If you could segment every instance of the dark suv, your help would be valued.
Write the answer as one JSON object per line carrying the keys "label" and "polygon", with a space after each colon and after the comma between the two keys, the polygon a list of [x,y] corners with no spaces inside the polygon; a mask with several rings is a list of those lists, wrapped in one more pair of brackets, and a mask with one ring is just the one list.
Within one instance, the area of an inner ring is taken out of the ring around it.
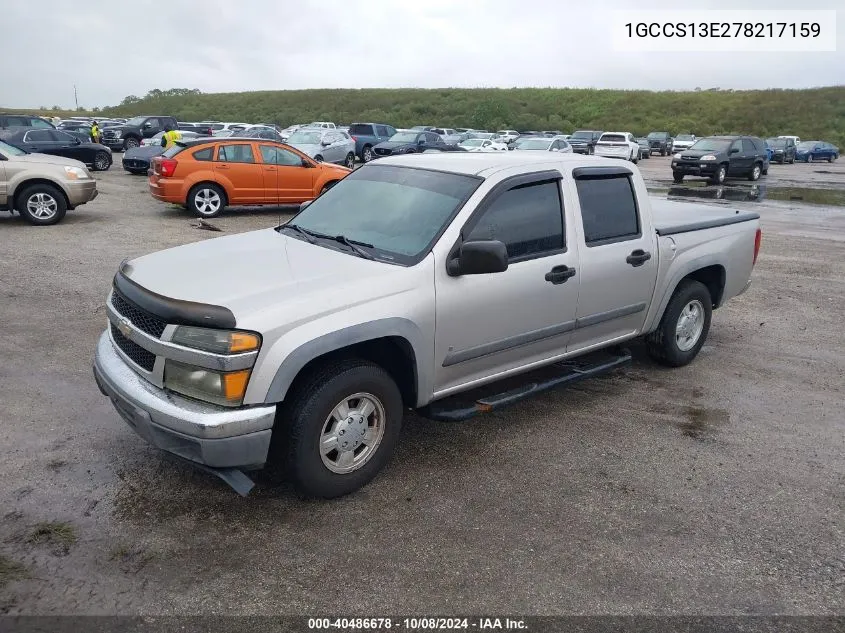
{"label": "dark suv", "polygon": [[180,129],[175,117],[165,116],[138,116],[132,118],[122,125],[104,128],[101,143],[116,151],[121,151],[140,146],[141,139],[153,137],[158,133],[164,131],[165,127],[169,125],[175,130]]}
{"label": "dark suv", "polygon": [[765,140],[772,151],[771,162],[784,163],[789,163],[791,164],[795,162],[797,147],[794,139],[790,138],[770,138]]}
{"label": "dark suv", "polygon": [[761,175],[768,172],[769,163],[765,143],[761,138],[750,136],[711,136],[699,140],[688,149],[674,155],[671,163],[674,183],[681,183],[685,175],[705,177],[712,183],[721,184],[729,176],[747,177],[750,181],[756,181]]}
{"label": "dark suv", "polygon": [[673,139],[669,132],[650,132],[647,137],[651,154],[652,153],[657,152],[662,156],[668,155],[672,150]]}
{"label": "dark suv", "polygon": [[370,123],[354,123],[349,126],[348,132],[355,142],[355,154],[362,162],[369,162],[374,157],[372,148],[380,143],[388,141],[396,132],[395,128],[386,124]]}
{"label": "dark suv", "polygon": [[567,141],[571,146],[574,153],[593,155],[596,144],[603,133],[602,131],[584,130],[580,130],[574,132]]}

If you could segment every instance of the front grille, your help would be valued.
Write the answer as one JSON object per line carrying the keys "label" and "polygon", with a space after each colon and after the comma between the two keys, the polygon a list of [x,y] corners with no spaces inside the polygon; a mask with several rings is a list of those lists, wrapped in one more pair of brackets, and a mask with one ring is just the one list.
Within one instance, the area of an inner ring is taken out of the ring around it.
{"label": "front grille", "polygon": [[121,351],[125,354],[137,365],[147,371],[153,371],[156,356],[151,352],[143,348],[132,341],[125,337],[115,325],[111,323],[111,333],[114,341]]}
{"label": "front grille", "polygon": [[374,150],[376,154],[381,155],[389,155],[393,152],[391,151],[393,150],[381,148],[377,148]]}
{"label": "front grille", "polygon": [[166,326],[165,322],[157,317],[141,309],[121,295],[115,288],[112,295],[112,304],[117,312],[131,321],[134,326],[146,333],[157,338],[160,338]]}

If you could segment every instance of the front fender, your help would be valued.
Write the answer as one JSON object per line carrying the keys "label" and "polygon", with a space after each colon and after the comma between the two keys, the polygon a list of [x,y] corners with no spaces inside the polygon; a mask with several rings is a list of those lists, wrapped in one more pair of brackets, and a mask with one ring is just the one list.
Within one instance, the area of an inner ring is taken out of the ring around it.
{"label": "front fender", "polygon": [[399,317],[389,317],[350,326],[315,337],[297,346],[286,354],[271,381],[264,400],[265,403],[277,403],[283,401],[292,383],[301,370],[311,361],[328,353],[370,340],[393,336],[405,339],[413,351],[416,365],[415,372],[418,406],[432,391],[432,373],[424,368],[432,366],[432,348],[424,344],[424,335],[420,328],[411,320]]}

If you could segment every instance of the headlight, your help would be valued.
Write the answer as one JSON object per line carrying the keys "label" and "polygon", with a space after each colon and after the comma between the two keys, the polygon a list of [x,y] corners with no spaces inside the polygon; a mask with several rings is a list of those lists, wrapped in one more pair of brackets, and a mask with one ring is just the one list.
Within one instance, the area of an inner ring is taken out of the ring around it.
{"label": "headlight", "polygon": [[260,347],[261,339],[257,334],[242,331],[224,330],[187,326],[178,326],[174,332],[170,342],[180,345],[213,353],[229,355],[253,351]]}
{"label": "headlight", "polygon": [[677,153],[675,154],[674,154],[673,158],[678,159],[680,159],[682,157],[681,153]]}
{"label": "headlight", "polygon": [[713,161],[717,160],[715,155],[705,155],[699,158],[699,160],[704,161]]}
{"label": "headlight", "polygon": [[78,167],[69,166],[65,166],[64,168],[67,178],[71,180],[79,180],[90,179],[90,175],[86,169]]}
{"label": "headlight", "polygon": [[165,364],[164,377],[164,384],[166,388],[184,395],[223,406],[234,407],[242,404],[251,371],[247,369],[231,372],[219,372],[189,365],[168,359]]}

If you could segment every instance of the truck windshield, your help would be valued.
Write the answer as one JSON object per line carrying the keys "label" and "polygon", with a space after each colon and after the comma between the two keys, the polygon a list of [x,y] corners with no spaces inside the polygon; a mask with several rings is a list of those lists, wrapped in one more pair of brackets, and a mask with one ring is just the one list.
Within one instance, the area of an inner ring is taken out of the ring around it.
{"label": "truck windshield", "polygon": [[312,233],[333,236],[342,235],[352,241],[372,246],[372,254],[378,259],[412,266],[423,257],[442,230],[482,181],[477,177],[412,168],[369,164],[357,170],[345,178],[292,219],[290,223]]}
{"label": "truck windshield", "polygon": [[147,117],[139,116],[140,117],[135,117],[128,120],[124,125],[134,127],[140,127],[147,119]]}
{"label": "truck windshield", "polygon": [[588,140],[592,138],[593,133],[590,131],[577,131],[570,137],[573,139],[586,139]]}
{"label": "truck windshield", "polygon": [[648,135],[647,139],[653,140],[657,140],[669,137],[667,132],[653,132],[649,134]]}

